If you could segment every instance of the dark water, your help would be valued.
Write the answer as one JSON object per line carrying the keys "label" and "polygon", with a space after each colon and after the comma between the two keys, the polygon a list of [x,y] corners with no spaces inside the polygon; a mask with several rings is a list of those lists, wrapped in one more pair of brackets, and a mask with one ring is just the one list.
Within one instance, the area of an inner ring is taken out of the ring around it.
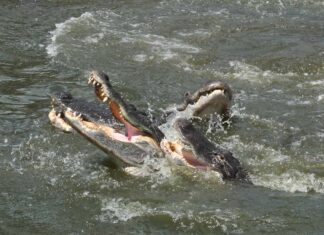
{"label": "dark water", "polygon": [[[322,234],[324,230],[324,123],[324,4],[318,0],[263,1],[259,0],[213,1],[194,0],[164,1],[2,1],[0,3],[0,134],[0,234],[237,234]],[[107,156],[79,136],[60,133],[49,124],[47,114],[50,108],[48,94],[61,90],[68,90],[76,96],[94,99],[93,93],[85,83],[90,69],[100,69],[109,73],[114,84],[130,100],[139,107],[157,114],[170,104],[180,102],[184,91],[195,89],[208,80],[223,80],[230,84],[235,94],[232,125],[226,130],[216,130],[206,133],[212,140],[231,150],[249,170],[254,186],[230,182],[223,183],[214,175],[175,168],[161,161],[161,171],[144,177],[134,177],[108,167]]]}

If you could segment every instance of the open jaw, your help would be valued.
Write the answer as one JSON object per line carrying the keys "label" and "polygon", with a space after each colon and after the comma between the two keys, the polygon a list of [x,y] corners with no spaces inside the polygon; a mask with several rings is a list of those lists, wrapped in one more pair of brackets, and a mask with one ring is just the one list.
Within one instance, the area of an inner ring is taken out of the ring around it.
{"label": "open jaw", "polygon": [[90,121],[79,115],[74,112],[68,111],[64,111],[64,117],[65,121],[71,125],[74,129],[91,142],[97,146],[105,152],[113,155],[115,161],[118,165],[127,166],[138,166],[143,164],[145,157],[149,155],[158,153],[159,151],[158,147],[153,140],[146,136],[134,136],[130,139],[123,134],[118,132],[114,128],[107,125],[94,122]]}
{"label": "open jaw", "polygon": [[[181,142],[175,141],[172,142],[165,139],[161,143],[161,147],[163,151],[170,160],[177,165],[190,167],[191,168],[207,171],[214,171],[218,173],[222,179],[227,180],[241,180],[246,182],[250,182],[247,172],[238,164],[233,165],[226,161],[228,157],[233,158],[231,154],[227,155],[212,153],[209,155],[204,155],[205,159],[202,159],[191,147],[185,146]],[[237,163],[237,159],[233,160]]]}
{"label": "open jaw", "polygon": [[207,164],[200,161],[197,158],[194,153],[190,148],[185,148],[185,147],[181,141],[169,141],[165,139],[161,141],[161,145],[160,145],[163,151],[170,160],[177,165],[183,166],[181,165],[183,165],[188,167],[203,170],[207,170],[212,168],[207,165]]}
{"label": "open jaw", "polygon": [[148,118],[144,113],[139,111],[132,105],[126,103],[118,92],[114,90],[110,83],[108,75],[102,72],[96,71],[92,71],[90,75],[88,83],[91,84],[94,88],[96,96],[103,102],[107,104],[113,115],[118,121],[124,124],[126,131],[126,135],[129,139],[135,136],[147,136],[155,139],[157,145],[163,139],[164,135],[159,129],[158,127],[154,126]]}
{"label": "open jaw", "polygon": [[203,135],[186,119],[179,118],[174,122],[174,127],[179,134],[178,140],[174,141],[162,140],[161,145],[162,149],[172,161],[179,165],[185,165],[194,168],[205,170],[212,170],[218,172],[223,179],[236,179],[248,181],[248,176],[246,172],[242,167],[239,161],[228,151],[220,148],[216,146]]}
{"label": "open jaw", "polygon": [[105,152],[111,155],[114,162],[120,165],[127,165],[136,166],[142,164],[145,156],[156,154],[160,151],[154,140],[146,136],[139,135],[135,135],[130,138],[124,135],[124,129],[116,121],[108,109],[86,101],[81,99],[72,98],[69,100],[61,100],[62,95],[60,94],[52,97],[52,102],[53,110],[50,112],[49,117],[53,125],[61,129],[69,127],[69,130],[75,130],[87,139]]}

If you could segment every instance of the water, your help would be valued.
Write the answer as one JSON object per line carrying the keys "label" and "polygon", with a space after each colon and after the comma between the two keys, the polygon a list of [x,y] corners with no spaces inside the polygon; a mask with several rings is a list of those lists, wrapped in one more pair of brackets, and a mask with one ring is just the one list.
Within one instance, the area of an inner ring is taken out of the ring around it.
{"label": "water", "polygon": [[[0,104],[0,179],[0,234],[259,234],[321,234],[324,230],[324,123],[324,4],[319,0],[263,1],[259,0],[207,1],[198,0],[160,1],[42,1],[1,1],[0,6]],[[133,177],[110,167],[106,155],[79,136],[60,133],[50,125],[47,116],[50,107],[48,94],[61,90],[68,90],[76,96],[95,99],[85,81],[91,69],[104,70],[109,74],[116,88],[141,109],[150,109],[156,115],[171,104],[180,103],[185,90],[193,91],[208,80],[223,80],[230,84],[235,94],[232,123],[229,129],[206,131],[209,138],[232,151],[249,170],[254,186],[232,182],[222,183],[215,175],[175,168],[162,161],[161,170],[143,177]]]}

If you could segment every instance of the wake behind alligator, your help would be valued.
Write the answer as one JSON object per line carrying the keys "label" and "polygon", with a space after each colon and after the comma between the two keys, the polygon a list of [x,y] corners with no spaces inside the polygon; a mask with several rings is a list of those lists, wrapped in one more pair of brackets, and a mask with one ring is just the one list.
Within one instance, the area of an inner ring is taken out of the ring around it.
{"label": "wake behind alligator", "polygon": [[53,125],[67,132],[76,131],[112,157],[116,165],[126,170],[133,167],[139,167],[144,163],[146,158],[165,157],[173,164],[206,171],[215,171],[225,180],[237,179],[249,182],[248,175],[239,162],[230,151],[222,149],[211,142],[197,129],[193,125],[189,120],[197,116],[207,116],[213,113],[220,115],[226,120],[229,116],[229,112],[232,100],[232,91],[227,84],[220,82],[213,82],[204,86],[191,95],[187,93],[183,104],[168,111],[168,116],[163,124],[158,125],[151,120],[145,112],[139,110],[133,105],[125,101],[122,97],[113,87],[107,74],[93,70],[88,83],[92,85],[99,100],[104,103],[106,107],[101,107],[97,104],[88,102],[82,99],[75,98],[69,93],[63,92],[52,96],[52,111],[48,114]]}

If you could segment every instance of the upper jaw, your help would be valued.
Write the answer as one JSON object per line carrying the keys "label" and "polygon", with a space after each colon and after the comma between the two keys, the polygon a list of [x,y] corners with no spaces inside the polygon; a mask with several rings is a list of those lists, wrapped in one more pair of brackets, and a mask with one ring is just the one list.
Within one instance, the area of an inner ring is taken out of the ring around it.
{"label": "upper jaw", "polygon": [[109,89],[110,87],[109,78],[105,73],[97,71],[92,71],[89,77],[88,84],[90,84],[95,88],[95,92],[97,96],[101,101],[106,102],[110,100],[110,94]]}

